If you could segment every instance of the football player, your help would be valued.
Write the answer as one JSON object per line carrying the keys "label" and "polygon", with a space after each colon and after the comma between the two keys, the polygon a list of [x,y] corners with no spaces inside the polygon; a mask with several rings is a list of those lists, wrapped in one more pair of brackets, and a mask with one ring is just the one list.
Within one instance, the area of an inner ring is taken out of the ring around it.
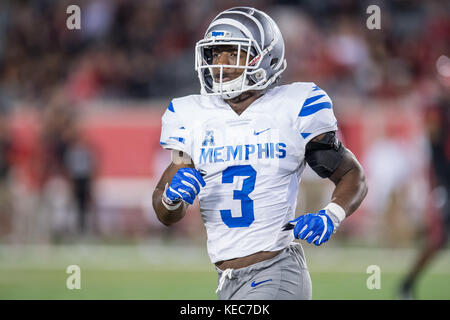
{"label": "football player", "polygon": [[[337,123],[330,98],[319,86],[310,82],[298,82],[287,85],[275,85],[286,68],[285,51],[283,38],[275,22],[264,12],[249,7],[237,7],[221,12],[209,25],[203,38],[195,46],[195,66],[201,86],[201,94],[172,99],[162,119],[161,146],[173,150],[173,161],[164,172],[153,194],[153,205],[159,221],[168,226],[179,221],[185,214],[188,207],[198,195],[201,215],[206,228],[208,253],[218,272],[218,299],[311,299],[311,282],[302,247],[295,239],[301,239],[319,246],[328,241],[344,219],[356,210],[366,195],[367,189],[364,172],[355,157],[336,137]],[[299,181],[307,163],[321,178],[329,178],[336,186],[329,204],[316,212],[295,217],[295,212]]]}
{"label": "football player", "polygon": [[399,294],[399,298],[409,300],[417,298],[416,289],[418,280],[429,266],[431,262],[437,258],[441,250],[445,248],[450,236],[450,96],[444,88],[442,95],[438,96],[436,104],[427,109],[425,116],[425,130],[430,149],[430,185],[433,189],[432,196],[433,196],[432,205],[428,210],[430,210],[430,217],[427,221],[429,225],[424,229],[427,231],[425,245],[421,250],[401,284]]}

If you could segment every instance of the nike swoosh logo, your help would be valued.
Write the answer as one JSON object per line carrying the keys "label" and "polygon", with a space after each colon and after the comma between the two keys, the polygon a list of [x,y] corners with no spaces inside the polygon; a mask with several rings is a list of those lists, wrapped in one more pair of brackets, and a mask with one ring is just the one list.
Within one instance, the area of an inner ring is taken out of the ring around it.
{"label": "nike swoosh logo", "polygon": [[267,128],[267,129],[257,132],[258,131],[254,131],[254,135],[258,135],[262,133],[271,129],[272,128]]}
{"label": "nike swoosh logo", "polygon": [[251,284],[251,287],[255,287],[263,283],[272,281],[272,279],[267,279],[269,280],[266,280],[258,282],[253,281]]}

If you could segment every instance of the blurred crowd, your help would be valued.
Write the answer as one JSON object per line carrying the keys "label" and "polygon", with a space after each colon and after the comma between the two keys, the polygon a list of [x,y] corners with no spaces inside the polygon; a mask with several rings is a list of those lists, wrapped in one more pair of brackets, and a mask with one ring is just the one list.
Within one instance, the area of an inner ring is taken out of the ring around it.
{"label": "blurred crowd", "polygon": [[[71,98],[78,100],[98,98],[129,98],[170,97],[199,92],[199,87],[194,70],[194,47],[212,18],[220,11],[238,5],[246,5],[246,1],[170,0],[79,0],[75,1],[31,0],[4,1],[0,5],[0,95],[5,99],[24,98],[42,100],[52,94],[55,88],[63,87]],[[436,64],[439,57],[449,52],[450,21],[448,17],[449,5],[447,1],[377,1],[333,0],[323,1],[264,0],[248,3],[268,12],[277,21],[284,36],[288,68],[283,77],[283,82],[300,81],[316,81],[329,90],[352,92],[362,95],[392,95],[418,89],[427,78],[436,76]],[[367,7],[376,3],[381,9],[381,30],[370,30],[366,27]],[[65,11],[70,4],[78,4],[81,10],[81,30],[70,30],[65,26],[69,14]],[[442,71],[448,82],[448,56]]]}
{"label": "blurred crowd", "polygon": [[[69,186],[65,195],[75,199],[79,230],[85,230],[87,212],[92,208],[92,183],[96,170],[95,153],[83,140],[78,128],[76,106],[93,101],[169,101],[171,98],[200,92],[194,66],[194,48],[209,23],[220,11],[235,6],[254,6],[270,14],[278,24],[284,37],[288,67],[282,77],[281,83],[296,81],[315,81],[333,97],[358,97],[359,101],[370,101],[364,99],[393,99],[406,96],[414,96],[411,108],[426,109],[437,102],[447,109],[450,78],[450,5],[447,1],[433,0],[372,1],[342,0],[315,1],[277,0],[245,1],[227,0],[1,0],[0,7],[0,211],[10,212],[7,199],[15,199],[7,185],[10,170],[18,160],[8,132],[8,114],[13,113],[17,105],[38,110],[40,126],[37,157],[31,162],[37,166],[39,195],[49,198],[66,190],[62,186]],[[417,155],[417,150],[410,154],[401,151],[401,145],[386,135],[380,143],[373,145],[367,166],[373,166],[373,182],[378,175],[378,187],[369,188],[375,196],[378,189],[386,199],[385,207],[395,207],[394,200],[389,200],[382,175],[376,174],[378,169],[392,181],[393,194],[402,194],[407,178],[417,167],[406,168]],[[66,25],[68,16],[67,7],[76,4],[81,8],[81,30],[69,30]],[[370,30],[365,26],[370,13],[366,12],[368,5],[380,6],[381,30]],[[0,213],[0,237],[3,228],[12,217]],[[384,169],[386,161],[397,164],[389,172]],[[390,160],[385,158],[386,150],[393,150]],[[47,205],[58,207],[58,199]],[[359,106],[368,109],[376,102]],[[404,181],[402,186],[396,187],[397,181]]]}

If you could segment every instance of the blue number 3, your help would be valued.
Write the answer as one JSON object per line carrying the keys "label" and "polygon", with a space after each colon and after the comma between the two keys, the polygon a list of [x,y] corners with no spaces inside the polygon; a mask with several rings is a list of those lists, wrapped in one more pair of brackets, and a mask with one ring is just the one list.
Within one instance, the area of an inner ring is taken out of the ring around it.
{"label": "blue number 3", "polygon": [[248,178],[244,179],[243,183],[242,190],[234,190],[233,195],[233,200],[241,200],[241,206],[242,216],[238,217],[232,217],[230,209],[220,210],[221,217],[223,221],[229,228],[244,227],[250,226],[254,220],[254,213],[253,200],[248,195],[254,190],[256,177],[257,172],[249,165],[239,165],[235,166],[231,166],[223,171],[222,179],[222,183],[233,183],[234,177],[239,176],[247,176]]}

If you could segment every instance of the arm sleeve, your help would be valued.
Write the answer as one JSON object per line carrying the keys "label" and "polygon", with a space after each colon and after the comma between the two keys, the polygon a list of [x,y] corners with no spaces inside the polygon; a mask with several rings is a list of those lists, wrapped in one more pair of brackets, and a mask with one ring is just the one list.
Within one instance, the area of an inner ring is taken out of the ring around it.
{"label": "arm sleeve", "polygon": [[191,150],[190,146],[191,142],[187,127],[184,124],[181,116],[177,114],[173,102],[171,102],[168,108],[165,112],[162,117],[162,124],[160,141],[160,145],[165,149],[169,149],[182,151],[187,154],[191,156]]}
{"label": "arm sleeve", "polygon": [[330,131],[337,131],[338,128],[336,119],[333,110],[333,105],[331,100],[327,93],[313,83],[310,91],[307,95],[305,100],[302,103],[295,124],[297,129],[303,140],[305,146],[313,138],[323,133]]}

